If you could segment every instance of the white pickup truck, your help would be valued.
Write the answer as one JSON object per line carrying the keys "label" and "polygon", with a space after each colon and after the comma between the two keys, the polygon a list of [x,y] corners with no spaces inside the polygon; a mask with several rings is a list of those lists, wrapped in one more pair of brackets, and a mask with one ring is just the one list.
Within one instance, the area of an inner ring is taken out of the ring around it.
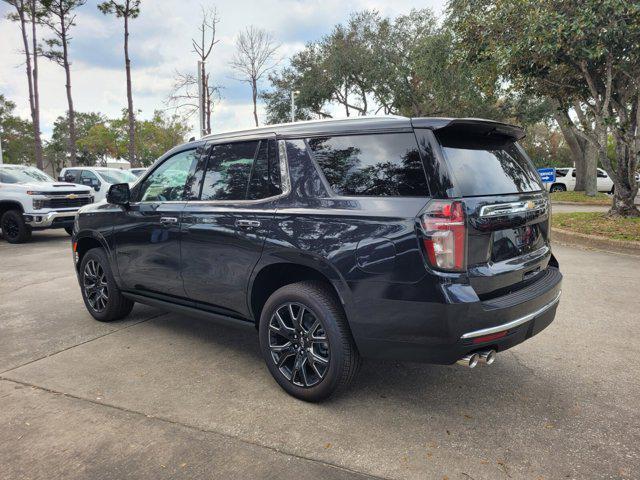
{"label": "white pickup truck", "polygon": [[94,202],[91,190],[86,187],[73,184],[57,182],[43,172],[33,167],[14,165],[0,165],[0,228],[4,239],[11,243],[22,243],[30,240],[32,230],[63,228],[71,235],[75,214],[81,206]]}

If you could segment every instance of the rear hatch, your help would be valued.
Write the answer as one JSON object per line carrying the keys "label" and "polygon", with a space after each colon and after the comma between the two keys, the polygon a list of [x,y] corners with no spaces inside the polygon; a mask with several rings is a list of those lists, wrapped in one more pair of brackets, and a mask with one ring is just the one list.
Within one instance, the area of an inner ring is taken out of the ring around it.
{"label": "rear hatch", "polygon": [[510,293],[530,284],[544,274],[551,257],[549,245],[549,204],[546,192],[531,162],[516,141],[524,136],[522,131],[514,127],[488,122],[461,120],[434,131],[453,182],[455,195],[463,200],[467,229],[467,252],[466,265],[471,284],[481,299],[485,300]]}

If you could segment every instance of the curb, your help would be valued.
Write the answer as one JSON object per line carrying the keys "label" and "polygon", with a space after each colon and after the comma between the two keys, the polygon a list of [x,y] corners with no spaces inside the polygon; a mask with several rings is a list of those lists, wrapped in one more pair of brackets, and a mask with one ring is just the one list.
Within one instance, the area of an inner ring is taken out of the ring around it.
{"label": "curb", "polygon": [[617,240],[599,236],[589,235],[552,227],[551,229],[552,235],[552,240],[571,245],[576,245],[609,252],[622,253],[640,256],[640,242]]}
{"label": "curb", "polygon": [[577,206],[592,206],[605,207],[609,208],[611,207],[611,203],[604,204],[600,203],[592,202],[577,202],[559,201],[555,201],[551,201],[552,206],[554,205]]}

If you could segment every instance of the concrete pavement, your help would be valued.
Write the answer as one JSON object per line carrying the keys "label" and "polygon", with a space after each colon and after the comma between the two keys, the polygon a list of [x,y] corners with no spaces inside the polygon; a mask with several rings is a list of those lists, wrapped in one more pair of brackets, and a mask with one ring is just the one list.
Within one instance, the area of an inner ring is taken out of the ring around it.
{"label": "concrete pavement", "polygon": [[638,362],[640,331],[639,258],[559,247],[555,249],[565,275],[564,292],[555,323],[537,337],[501,355],[493,366],[474,369],[367,361],[351,391],[320,405],[305,404],[288,396],[272,381],[260,356],[255,331],[209,324],[137,305],[130,319],[110,324],[95,323],[84,309],[72,268],[68,240],[63,232],[35,233],[33,243],[15,246],[0,241],[0,432],[0,478],[212,478],[358,478],[359,474],[391,478],[493,479],[498,478],[638,478],[640,474],[640,388]]}

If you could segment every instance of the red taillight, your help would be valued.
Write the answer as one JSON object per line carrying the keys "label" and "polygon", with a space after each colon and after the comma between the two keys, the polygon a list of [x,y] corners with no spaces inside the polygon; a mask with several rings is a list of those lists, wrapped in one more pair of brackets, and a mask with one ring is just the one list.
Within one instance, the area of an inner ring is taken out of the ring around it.
{"label": "red taillight", "polygon": [[424,236],[423,241],[430,264],[437,269],[452,271],[463,271],[466,267],[466,227],[463,202],[459,201],[432,200],[427,206],[425,211],[420,218]]}

